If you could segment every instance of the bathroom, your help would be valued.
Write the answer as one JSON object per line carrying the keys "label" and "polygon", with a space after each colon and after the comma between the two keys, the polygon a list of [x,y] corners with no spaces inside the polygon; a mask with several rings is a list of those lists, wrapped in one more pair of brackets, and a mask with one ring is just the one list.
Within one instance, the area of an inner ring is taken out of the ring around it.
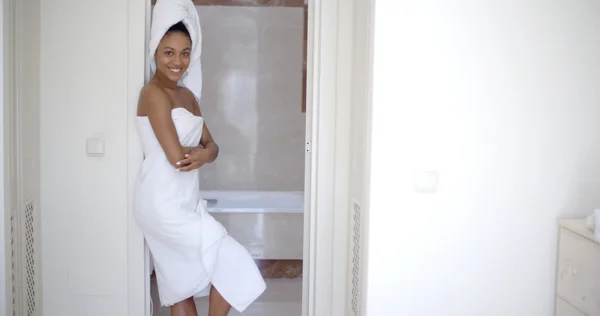
{"label": "bathroom", "polygon": [[[207,201],[209,212],[224,225],[230,235],[242,244],[253,256],[267,283],[267,290],[256,303],[250,306],[242,315],[300,315],[302,311],[302,270],[304,207],[306,116],[305,92],[306,82],[306,45],[307,5],[304,1],[227,1],[195,0],[202,29],[202,59],[203,83],[201,104],[202,114],[211,133],[220,148],[219,157],[215,162],[201,167],[200,172],[202,197]],[[160,308],[154,274],[151,285],[154,315],[169,315],[169,308]],[[208,298],[197,300],[199,315],[206,315],[208,310]],[[230,315],[238,315],[233,309]]]}

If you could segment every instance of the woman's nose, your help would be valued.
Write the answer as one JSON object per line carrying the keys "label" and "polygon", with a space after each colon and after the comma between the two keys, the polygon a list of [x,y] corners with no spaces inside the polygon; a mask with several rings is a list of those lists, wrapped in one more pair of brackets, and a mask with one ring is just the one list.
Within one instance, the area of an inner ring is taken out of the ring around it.
{"label": "woman's nose", "polygon": [[174,57],[173,62],[176,66],[181,66],[182,64],[182,60],[181,56],[178,56],[178,55]]}

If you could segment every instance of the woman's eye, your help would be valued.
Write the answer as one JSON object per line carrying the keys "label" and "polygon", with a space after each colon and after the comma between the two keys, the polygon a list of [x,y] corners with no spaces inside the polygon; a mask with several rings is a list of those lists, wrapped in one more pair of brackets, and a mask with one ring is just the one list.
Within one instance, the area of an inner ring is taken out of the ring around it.
{"label": "woman's eye", "polygon": [[173,52],[169,51],[168,51],[164,53],[168,56],[172,56],[173,54]]}
{"label": "woman's eye", "polygon": [[184,56],[186,57],[189,56],[189,52],[184,52],[183,55]]}

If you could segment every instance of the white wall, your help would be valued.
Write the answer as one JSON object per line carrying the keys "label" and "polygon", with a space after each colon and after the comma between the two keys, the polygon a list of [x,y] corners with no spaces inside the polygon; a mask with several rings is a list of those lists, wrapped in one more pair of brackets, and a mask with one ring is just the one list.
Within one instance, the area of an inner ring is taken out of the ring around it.
{"label": "white wall", "polygon": [[[372,130],[371,201],[368,274],[368,315],[426,315],[487,316],[547,316],[553,314],[554,296],[557,217],[587,215],[600,203],[600,3],[592,0],[570,1],[429,1],[378,1],[376,7],[374,94]],[[437,194],[418,194],[413,189],[413,171],[422,169],[439,171],[440,181]]]}
{"label": "white wall", "polygon": [[[43,228],[43,275],[44,315],[119,315],[128,315],[128,232],[128,191],[129,187],[128,168],[128,114],[131,98],[137,98],[137,93],[130,93],[128,86],[131,67],[128,61],[131,42],[143,61],[144,51],[136,44],[144,39],[143,19],[134,29],[129,25],[128,10],[136,9],[143,18],[144,6],[131,6],[135,1],[110,0],[87,2],[75,0],[44,0],[41,9],[41,199]],[[99,137],[105,140],[105,156],[100,158],[86,157],[85,146],[87,137]],[[138,76],[143,79],[143,64],[140,64]],[[129,250],[140,252],[141,248]],[[138,272],[143,269],[140,262]]]}

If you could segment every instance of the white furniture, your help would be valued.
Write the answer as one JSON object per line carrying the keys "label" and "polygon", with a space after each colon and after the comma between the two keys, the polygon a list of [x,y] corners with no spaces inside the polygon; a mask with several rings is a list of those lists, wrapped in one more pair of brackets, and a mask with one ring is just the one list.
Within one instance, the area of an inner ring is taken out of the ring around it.
{"label": "white furniture", "polygon": [[562,219],[558,221],[559,227],[559,235],[557,281],[556,316],[600,316],[600,245],[596,240],[592,230],[588,229],[583,219]]}

